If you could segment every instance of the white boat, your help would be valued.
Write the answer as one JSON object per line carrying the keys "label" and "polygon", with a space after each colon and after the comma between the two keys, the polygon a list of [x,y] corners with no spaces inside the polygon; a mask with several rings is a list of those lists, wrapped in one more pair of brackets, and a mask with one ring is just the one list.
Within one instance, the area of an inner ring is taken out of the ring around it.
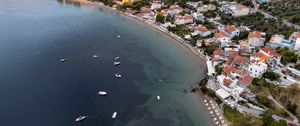
{"label": "white boat", "polygon": [[106,96],[107,94],[107,92],[103,91],[99,91],[98,94],[102,96]]}
{"label": "white boat", "polygon": [[121,78],[122,76],[121,75],[117,73],[117,74],[114,75],[118,78]]}
{"label": "white boat", "polygon": [[61,59],[60,62],[65,62],[67,60],[65,59]]}
{"label": "white boat", "polygon": [[77,122],[85,120],[88,116],[80,116],[76,118],[75,121]]}
{"label": "white boat", "polygon": [[160,100],[160,96],[157,96],[157,100]]}
{"label": "white boat", "polygon": [[120,58],[121,57],[115,57],[114,59],[116,60]]}
{"label": "white boat", "polygon": [[114,62],[115,67],[116,66],[121,64],[121,62]]}
{"label": "white boat", "polygon": [[116,36],[119,38],[122,36],[118,35]]}
{"label": "white boat", "polygon": [[98,58],[98,55],[93,55],[93,58]]}
{"label": "white boat", "polygon": [[113,119],[115,119],[117,115],[117,112],[114,112],[112,116]]}

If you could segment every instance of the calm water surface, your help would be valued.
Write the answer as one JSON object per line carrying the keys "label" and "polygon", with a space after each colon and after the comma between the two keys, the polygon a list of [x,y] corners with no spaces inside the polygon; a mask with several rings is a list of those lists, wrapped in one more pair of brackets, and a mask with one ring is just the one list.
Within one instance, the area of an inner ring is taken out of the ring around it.
{"label": "calm water surface", "polygon": [[[99,9],[62,4],[54,0],[0,0],[0,7],[0,114],[0,126],[103,126],[122,126],[126,125],[133,126],[203,126],[207,125],[204,115],[197,107],[190,95],[183,90],[195,84],[201,78],[204,68],[191,55],[169,40],[137,23],[112,13]],[[80,115],[89,115],[88,119],[80,123],[75,123],[74,119]],[[120,56],[121,65],[117,67],[113,66],[114,57]],[[105,97],[101,97],[96,93],[100,90],[108,91],[109,95]],[[114,111],[118,112],[117,119],[113,120],[111,116]],[[119,73],[124,76],[120,79],[114,77],[115,73]],[[94,54],[99,55],[100,59],[91,58]],[[161,95],[161,102],[156,100],[157,95]],[[68,59],[63,63],[58,62],[62,58]],[[117,39],[117,35],[122,36]]]}

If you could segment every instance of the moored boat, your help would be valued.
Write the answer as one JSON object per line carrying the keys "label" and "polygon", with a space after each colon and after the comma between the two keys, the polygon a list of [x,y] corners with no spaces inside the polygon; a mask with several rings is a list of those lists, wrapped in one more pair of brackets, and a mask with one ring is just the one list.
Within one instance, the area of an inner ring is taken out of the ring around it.
{"label": "moored boat", "polygon": [[115,119],[117,115],[117,112],[114,112],[112,116],[113,119]]}
{"label": "moored boat", "polygon": [[116,66],[121,64],[121,62],[114,62],[115,67]]}
{"label": "moored boat", "polygon": [[103,91],[99,91],[98,94],[102,96],[106,96],[107,94],[107,92]]}
{"label": "moored boat", "polygon": [[117,74],[114,75],[118,78],[121,78],[123,76],[121,75],[117,73]]}
{"label": "moored boat", "polygon": [[78,122],[82,121],[86,119],[87,119],[88,116],[80,116],[76,118],[75,121]]}
{"label": "moored boat", "polygon": [[67,60],[65,59],[61,59],[60,62],[65,62]]}

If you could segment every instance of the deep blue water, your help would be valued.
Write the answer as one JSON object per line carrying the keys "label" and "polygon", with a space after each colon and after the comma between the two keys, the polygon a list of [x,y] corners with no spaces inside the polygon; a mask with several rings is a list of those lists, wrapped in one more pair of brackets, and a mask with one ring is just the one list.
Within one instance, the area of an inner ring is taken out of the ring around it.
{"label": "deep blue water", "polygon": [[[0,126],[71,126],[75,125],[88,126],[108,126],[115,125],[122,126],[127,125],[142,126],[194,126],[207,125],[203,114],[197,107],[189,94],[182,92],[196,83],[202,77],[204,66],[200,65],[192,55],[158,33],[152,31],[137,23],[116,14],[99,9],[62,4],[54,0],[0,0],[0,7]],[[74,119],[80,115],[88,115],[89,119],[75,124]],[[117,67],[113,66],[115,56],[120,56],[121,65]],[[105,90],[109,93],[107,97],[101,97],[96,93],[100,90]],[[117,119],[113,120],[111,116],[114,111],[118,112]],[[114,77],[115,72],[124,76],[119,79]],[[155,99],[157,95],[161,95],[161,102]],[[62,58],[68,59],[63,63],[58,62]],[[100,55],[97,59],[92,58],[93,54]],[[117,35],[122,36],[117,39]]]}

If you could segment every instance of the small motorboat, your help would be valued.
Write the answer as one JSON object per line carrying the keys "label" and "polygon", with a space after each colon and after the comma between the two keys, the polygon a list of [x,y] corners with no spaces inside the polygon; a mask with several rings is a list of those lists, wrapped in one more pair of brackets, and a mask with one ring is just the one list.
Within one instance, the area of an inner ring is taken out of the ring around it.
{"label": "small motorboat", "polygon": [[113,119],[115,119],[117,115],[117,112],[114,112],[112,116]]}
{"label": "small motorboat", "polygon": [[121,64],[121,62],[114,62],[115,67],[116,66]]}
{"label": "small motorboat", "polygon": [[121,75],[117,73],[117,74],[114,75],[118,78],[121,78],[122,76]]}
{"label": "small motorboat", "polygon": [[122,36],[118,35],[116,36],[119,38]]}
{"label": "small motorboat", "polygon": [[80,116],[76,118],[75,121],[78,122],[85,120],[88,116]]}
{"label": "small motorboat", "polygon": [[107,92],[103,91],[99,91],[98,94],[102,96],[106,96],[107,94]]}
{"label": "small motorboat", "polygon": [[160,100],[160,96],[157,96],[157,100]]}
{"label": "small motorboat", "polygon": [[65,59],[61,59],[60,62],[65,62],[67,60]]}
{"label": "small motorboat", "polygon": [[98,55],[93,55],[93,58],[98,58]]}
{"label": "small motorboat", "polygon": [[116,60],[120,58],[121,57],[115,57],[114,59]]}

